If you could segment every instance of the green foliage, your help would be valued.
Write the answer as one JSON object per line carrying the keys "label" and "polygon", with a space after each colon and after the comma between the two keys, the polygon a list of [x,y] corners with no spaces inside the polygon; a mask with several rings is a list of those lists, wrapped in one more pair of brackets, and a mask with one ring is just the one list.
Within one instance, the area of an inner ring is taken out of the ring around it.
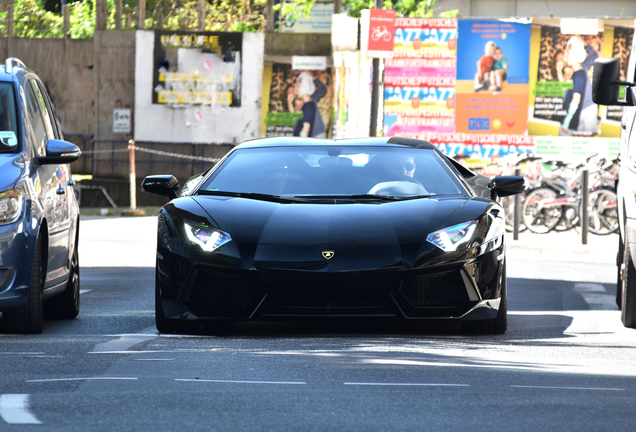
{"label": "green foliage", "polygon": [[56,38],[62,36],[62,20],[60,16],[45,10],[37,0],[16,0],[14,4],[14,36],[24,38]]}
{"label": "green foliage", "polygon": [[[428,18],[433,17],[436,0],[384,0],[382,9],[395,9],[397,17],[422,18]],[[360,17],[360,11],[366,9],[375,8],[376,0],[342,0],[343,9],[348,11],[349,16]],[[438,14],[443,17],[453,17],[457,16],[458,10],[453,10]]]}
{"label": "green foliage", "polygon": [[[262,31],[266,28],[265,12],[266,0],[206,0],[205,31],[249,32]],[[56,9],[54,0],[15,0],[14,15],[14,36],[24,38],[63,38],[63,17],[49,10]],[[147,0],[146,19],[143,28],[150,29],[162,28],[166,30],[196,30],[198,26],[198,0]],[[95,0],[68,0],[70,23],[69,36],[76,39],[93,38],[95,23]],[[397,16],[406,17],[433,17],[435,0],[384,0],[383,9],[396,9]],[[296,19],[301,15],[308,17],[315,0],[284,0],[275,8],[287,19]],[[123,20],[122,28],[134,28],[137,17],[137,0],[123,0],[122,16]],[[349,15],[359,17],[362,9],[375,7],[375,0],[342,0],[343,10],[348,10]],[[107,0],[109,13],[107,29],[115,29],[115,0]],[[0,17],[0,32],[6,34],[6,12],[1,12]],[[440,16],[452,17],[458,15],[456,10],[442,13]]]}

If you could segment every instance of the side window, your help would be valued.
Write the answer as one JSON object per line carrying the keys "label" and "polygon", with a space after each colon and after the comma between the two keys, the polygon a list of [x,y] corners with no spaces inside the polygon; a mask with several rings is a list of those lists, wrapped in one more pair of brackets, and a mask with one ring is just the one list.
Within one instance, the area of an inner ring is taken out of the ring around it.
{"label": "side window", "polygon": [[45,100],[46,104],[49,108],[48,113],[52,123],[55,136],[58,139],[62,139],[62,134],[61,125],[54,105],[49,94],[44,85],[40,82],[38,82],[39,89]]}
{"label": "side window", "polygon": [[40,103],[31,86],[27,84],[24,89],[26,98],[27,111],[30,122],[31,128],[29,128],[28,133],[31,137],[34,147],[35,156],[46,156],[46,145],[48,138],[44,120],[40,111],[39,105]]}
{"label": "side window", "polygon": [[46,132],[48,139],[56,139],[56,131],[53,126],[54,122],[52,119],[51,113],[47,105],[45,98],[42,93],[38,84],[34,79],[29,80],[29,84],[32,89],[37,101],[44,120],[44,124]]}

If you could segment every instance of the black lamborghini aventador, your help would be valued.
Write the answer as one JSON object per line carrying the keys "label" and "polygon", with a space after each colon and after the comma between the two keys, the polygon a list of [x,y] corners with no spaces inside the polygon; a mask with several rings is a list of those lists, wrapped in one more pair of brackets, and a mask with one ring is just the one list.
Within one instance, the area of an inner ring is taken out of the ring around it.
{"label": "black lamborghini aventador", "polygon": [[160,332],[182,332],[182,323],[192,320],[211,322],[298,318],[387,317],[410,320],[433,319],[459,320],[467,330],[488,333],[504,333],[507,327],[504,211],[495,199],[523,191],[522,177],[498,177],[491,179],[472,172],[425,141],[394,137],[347,140],[325,140],[294,138],[274,138],[249,141],[234,148],[215,166],[180,187],[175,177],[168,175],[150,176],[143,180],[143,190],[171,198],[159,212],[156,272],[156,325]]}

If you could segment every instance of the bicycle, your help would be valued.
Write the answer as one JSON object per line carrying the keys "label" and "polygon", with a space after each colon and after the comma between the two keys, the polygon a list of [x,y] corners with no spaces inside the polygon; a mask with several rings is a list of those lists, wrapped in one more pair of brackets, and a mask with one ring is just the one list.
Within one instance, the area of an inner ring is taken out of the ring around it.
{"label": "bicycle", "polygon": [[[580,225],[580,217],[583,213],[582,202],[582,182],[583,170],[597,154],[587,157],[585,162],[572,169],[569,164],[561,162],[552,162],[555,174],[552,178],[543,180],[540,187],[535,188],[527,194],[522,207],[522,214],[523,222],[530,231],[541,234],[547,233],[552,230],[561,231],[568,230]],[[598,235],[605,235],[617,231],[616,195],[611,182],[612,177],[609,172],[605,159],[601,159],[594,170],[590,171],[591,184],[588,211],[589,231]]]}

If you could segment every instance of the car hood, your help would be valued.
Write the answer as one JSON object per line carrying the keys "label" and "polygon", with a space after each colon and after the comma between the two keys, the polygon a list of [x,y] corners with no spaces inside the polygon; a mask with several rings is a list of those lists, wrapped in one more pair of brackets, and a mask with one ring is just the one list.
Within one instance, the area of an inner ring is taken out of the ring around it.
{"label": "car hood", "polygon": [[324,262],[320,255],[323,250],[332,250],[339,259],[330,261],[331,270],[338,270],[338,262],[346,269],[397,266],[403,266],[407,261],[411,267],[424,255],[437,250],[435,246],[425,241],[428,234],[444,227],[482,217],[488,206],[488,200],[476,198],[430,198],[378,203],[332,204],[288,204],[240,198],[197,196],[192,198],[206,211],[214,225],[229,233],[243,251],[242,256],[247,249],[252,250],[254,262],[264,263],[268,266],[283,265],[278,261],[297,262],[303,267],[317,258]]}
{"label": "car hood", "polygon": [[21,154],[0,154],[0,191],[2,191],[13,188],[24,169],[24,162]]}

